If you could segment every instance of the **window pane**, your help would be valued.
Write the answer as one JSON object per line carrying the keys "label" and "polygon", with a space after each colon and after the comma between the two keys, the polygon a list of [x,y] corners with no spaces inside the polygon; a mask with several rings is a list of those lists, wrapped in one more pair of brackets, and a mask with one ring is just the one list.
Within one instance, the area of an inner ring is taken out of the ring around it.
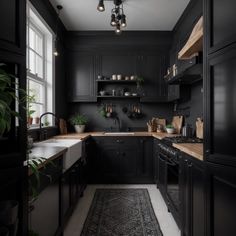
{"label": "window pane", "polygon": [[29,44],[30,48],[31,48],[35,50],[35,32],[31,29],[33,28],[29,28]]}
{"label": "window pane", "polygon": [[36,35],[36,46],[35,50],[38,54],[42,56],[43,54],[43,41],[41,36],[37,34]]}
{"label": "window pane", "polygon": [[32,115],[33,118],[37,117],[41,117],[39,116],[44,113],[43,105],[39,104],[32,103],[31,105],[30,103],[30,110],[35,111]]}
{"label": "window pane", "polygon": [[44,86],[38,83],[31,80],[29,80],[29,95],[34,97],[34,101],[38,103],[44,103]]}
{"label": "window pane", "polygon": [[35,66],[35,53],[31,50],[29,50],[29,68],[31,73],[34,74],[36,73]]}
{"label": "window pane", "polygon": [[43,78],[43,60],[40,56],[36,55],[36,72],[40,78]]}

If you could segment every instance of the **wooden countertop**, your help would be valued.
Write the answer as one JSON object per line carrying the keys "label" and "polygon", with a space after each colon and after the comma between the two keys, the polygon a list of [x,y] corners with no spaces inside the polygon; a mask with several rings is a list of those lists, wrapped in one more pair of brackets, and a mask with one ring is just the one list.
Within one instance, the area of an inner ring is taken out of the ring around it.
{"label": "wooden countertop", "polygon": [[[29,156],[29,158],[33,158],[31,157],[38,158],[44,158],[46,159],[44,163],[39,165],[38,168],[39,169],[43,167],[49,161],[51,161],[63,155],[67,150],[67,148],[65,147],[59,147],[51,146],[53,147],[45,146],[35,146],[30,150],[32,151]],[[29,175],[31,175],[32,174],[29,168]]]}
{"label": "wooden countertop", "polygon": [[180,143],[176,144],[173,144],[174,147],[187,154],[196,158],[197,159],[201,161],[203,161],[203,144],[199,143]]}
{"label": "wooden countertop", "polygon": [[125,134],[125,132],[121,132],[122,134],[117,135],[117,134],[115,135],[111,133],[112,134],[105,134],[105,132],[88,132],[80,134],[76,133],[71,133],[64,135],[59,135],[54,137],[54,138],[65,139],[79,139],[84,140],[90,137],[90,136],[95,137],[114,137],[118,136],[131,137],[143,137],[147,136],[156,138],[161,140],[162,139],[166,137],[176,136],[176,134],[159,133],[153,132],[147,132],[143,131],[145,132],[126,132],[129,133],[134,133],[133,135]]}
{"label": "wooden countertop", "polygon": [[[160,140],[161,140],[166,137],[170,137],[177,136],[177,134],[160,133],[154,132],[147,132],[143,131],[145,132],[130,132],[135,134],[131,135],[126,135],[125,132],[123,134],[119,135],[109,134],[105,134],[105,132],[89,132],[80,134],[76,133],[71,133],[64,135],[59,135],[54,137],[54,138],[69,139],[78,139],[85,140],[90,137],[114,137],[118,136],[129,137],[143,137],[147,136],[156,138]],[[174,144],[172,145],[181,151],[202,161],[203,161],[203,144],[194,144],[185,143],[181,144]]]}

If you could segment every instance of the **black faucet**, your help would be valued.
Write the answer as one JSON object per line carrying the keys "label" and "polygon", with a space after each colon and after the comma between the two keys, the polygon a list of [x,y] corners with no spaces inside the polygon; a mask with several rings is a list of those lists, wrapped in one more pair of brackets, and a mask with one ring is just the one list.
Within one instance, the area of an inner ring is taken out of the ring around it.
{"label": "black faucet", "polygon": [[43,133],[42,132],[42,118],[46,115],[50,115],[54,116],[56,121],[58,122],[58,118],[57,117],[54,113],[50,112],[46,112],[42,114],[39,119],[39,140],[42,141],[40,140],[45,140],[47,137],[47,132],[45,129]]}

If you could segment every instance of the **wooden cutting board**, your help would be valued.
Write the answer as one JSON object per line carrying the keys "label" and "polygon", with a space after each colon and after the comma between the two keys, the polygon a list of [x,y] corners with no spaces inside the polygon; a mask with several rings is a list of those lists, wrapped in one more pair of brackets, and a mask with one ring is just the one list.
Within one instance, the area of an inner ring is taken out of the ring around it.
{"label": "wooden cutting board", "polygon": [[181,132],[182,127],[183,123],[183,116],[174,116],[172,120],[172,124],[174,127],[177,134],[180,134]]}
{"label": "wooden cutting board", "polygon": [[60,135],[61,134],[67,134],[67,125],[65,120],[64,119],[60,119],[59,122]]}
{"label": "wooden cutting board", "polygon": [[196,125],[196,137],[202,139],[203,139],[203,122],[201,118],[197,118]]}

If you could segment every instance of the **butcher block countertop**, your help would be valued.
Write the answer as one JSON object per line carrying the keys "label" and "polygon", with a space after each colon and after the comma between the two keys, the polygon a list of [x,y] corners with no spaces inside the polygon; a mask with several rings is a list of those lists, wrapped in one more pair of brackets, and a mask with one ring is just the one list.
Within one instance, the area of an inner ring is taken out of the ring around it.
{"label": "butcher block countertop", "polygon": [[191,144],[193,143],[180,143],[176,144],[173,144],[174,147],[187,154],[194,157],[199,160],[202,161],[203,161],[203,144],[197,143]]}
{"label": "butcher block countertop", "polygon": [[[133,133],[133,135],[123,133],[118,135],[110,134],[105,134],[105,132],[88,132],[80,134],[76,133],[71,133],[64,135],[59,135],[54,137],[54,138],[73,139],[78,139],[85,140],[90,137],[117,137],[123,136],[124,137],[143,137],[147,136],[156,138],[160,140],[166,137],[176,136],[176,134],[159,133],[155,132],[127,132],[129,133]],[[195,144],[183,143],[181,144],[173,144],[174,148],[175,147],[181,151],[202,161],[203,161],[203,144],[198,144],[200,143]]]}
{"label": "butcher block countertop", "polygon": [[[109,134],[108,134],[105,132],[89,132],[85,133],[80,133],[82,134],[74,133],[70,133],[68,134],[55,136],[54,138],[69,139],[79,139],[84,140],[90,137],[90,136],[95,137],[121,137],[119,136],[128,137],[142,137],[147,136],[156,138],[161,140],[162,139],[166,137],[176,136],[176,134],[159,133],[153,132],[121,132],[121,134],[116,134],[118,133],[112,134],[112,132]],[[128,133],[133,133],[132,135]]]}

